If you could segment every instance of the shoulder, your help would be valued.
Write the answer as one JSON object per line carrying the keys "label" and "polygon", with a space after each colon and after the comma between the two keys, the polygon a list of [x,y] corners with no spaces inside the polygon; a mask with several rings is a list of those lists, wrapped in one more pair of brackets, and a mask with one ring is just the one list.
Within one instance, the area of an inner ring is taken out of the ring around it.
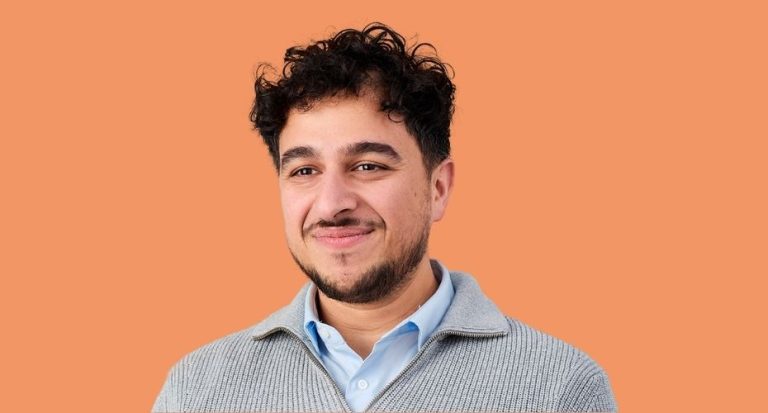
{"label": "shoulder", "polygon": [[[200,347],[183,356],[170,370],[164,385],[156,401],[153,411],[162,412],[186,411],[192,406],[199,410],[216,409],[224,399],[236,404],[240,401],[243,386],[248,387],[250,397],[258,397],[261,393],[270,391],[264,378],[274,376],[274,372],[287,361],[305,360],[297,356],[302,350],[301,340],[303,335],[300,331],[303,318],[303,305],[309,282],[299,292],[290,304],[276,311],[260,322],[250,327],[234,332]],[[283,331],[290,334],[271,334]]]}
{"label": "shoulder", "polygon": [[[187,354],[176,363],[172,370],[188,370],[215,369],[238,367],[242,364],[250,366],[271,359],[287,350],[291,341],[291,336],[298,337],[304,335],[300,331],[303,318],[303,305],[308,283],[299,292],[290,304],[277,310],[258,323],[247,328],[234,332],[200,347]],[[280,331],[288,332],[292,334],[271,334]]]}
{"label": "shoulder", "polygon": [[294,351],[296,346],[292,346],[285,334],[276,334],[262,340],[255,340],[254,332],[263,322],[227,335],[199,347],[183,356],[170,368],[164,384],[154,404],[152,412],[167,412],[186,411],[191,401],[189,395],[194,395],[196,399],[215,398],[215,393],[232,385],[244,375],[259,377],[274,364],[280,363],[287,353]]}
{"label": "shoulder", "polygon": [[[280,310],[259,323],[232,333],[201,346],[186,354],[172,367],[171,371],[183,371],[188,375],[196,371],[213,369],[218,370],[235,365],[252,364],[267,361],[284,351],[286,342],[291,342],[290,334],[269,334],[286,329],[282,328],[274,328],[272,321],[275,316],[280,314]],[[272,327],[267,332],[266,327]]]}
{"label": "shoulder", "polygon": [[184,355],[172,368],[179,369],[186,367],[199,366],[231,358],[240,354],[252,351],[255,343],[252,333],[254,326],[253,326],[234,332],[203,345]]}
{"label": "shoulder", "polygon": [[520,355],[517,361],[525,365],[529,375],[536,377],[549,376],[548,381],[556,383],[559,390],[559,408],[570,411],[616,411],[616,405],[608,377],[604,369],[584,351],[558,338],[541,331],[517,319],[506,317],[510,327],[509,342],[510,350]]}
{"label": "shoulder", "polygon": [[600,367],[586,352],[568,343],[561,339],[544,332],[525,323],[517,319],[508,316],[506,317],[510,330],[509,339],[515,348],[527,350],[524,353],[534,358],[542,358],[557,357],[564,364],[571,367],[576,367],[580,366],[591,371],[598,371]]}

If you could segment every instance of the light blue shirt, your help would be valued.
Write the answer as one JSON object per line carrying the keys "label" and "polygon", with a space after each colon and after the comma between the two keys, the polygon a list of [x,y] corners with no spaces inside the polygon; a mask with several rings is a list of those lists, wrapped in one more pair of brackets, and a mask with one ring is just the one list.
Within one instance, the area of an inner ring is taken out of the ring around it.
{"label": "light blue shirt", "polygon": [[448,270],[436,260],[431,261],[440,268],[439,285],[435,293],[411,315],[381,337],[374,345],[372,351],[365,360],[349,347],[340,334],[335,328],[319,320],[315,297],[317,293],[316,286],[312,285],[307,292],[305,302],[304,328],[312,342],[314,350],[343,393],[351,409],[357,412],[363,411],[378,393],[401,372],[424,344],[443,318],[454,296],[454,290]]}

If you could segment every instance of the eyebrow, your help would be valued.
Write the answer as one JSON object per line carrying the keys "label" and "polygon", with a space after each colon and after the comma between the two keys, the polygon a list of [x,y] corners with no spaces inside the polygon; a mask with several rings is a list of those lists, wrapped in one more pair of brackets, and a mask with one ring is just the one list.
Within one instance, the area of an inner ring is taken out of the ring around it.
{"label": "eyebrow", "polygon": [[364,141],[348,145],[344,150],[345,156],[351,156],[360,155],[368,153],[377,153],[385,156],[396,162],[402,161],[402,159],[398,152],[391,146],[387,144],[375,142]]}
{"label": "eyebrow", "polygon": [[[387,144],[376,142],[364,141],[351,144],[342,149],[343,154],[348,157],[360,155],[368,153],[377,153],[385,156],[396,162],[400,162],[402,158],[396,150],[391,146]],[[283,153],[280,160],[280,168],[282,172],[284,166],[295,159],[304,158],[313,158],[318,156],[317,151],[313,148],[309,146],[298,146],[290,149]]]}
{"label": "eyebrow", "polygon": [[310,158],[318,156],[316,152],[312,147],[306,146],[301,146],[297,147],[294,147],[286,151],[281,157],[280,163],[281,171],[284,165],[293,160],[299,158]]}

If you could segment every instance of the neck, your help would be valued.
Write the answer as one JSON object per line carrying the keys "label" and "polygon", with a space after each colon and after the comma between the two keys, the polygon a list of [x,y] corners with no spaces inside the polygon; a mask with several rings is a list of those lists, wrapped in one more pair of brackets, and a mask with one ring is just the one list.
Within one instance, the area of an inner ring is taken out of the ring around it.
{"label": "neck", "polygon": [[318,293],[318,310],[323,321],[332,326],[340,333],[346,342],[364,360],[371,352],[374,344],[386,333],[403,320],[412,314],[434,294],[438,286],[428,258],[426,254],[417,267],[413,275],[399,291],[379,301],[373,303],[355,304],[346,303],[330,299],[322,293]]}

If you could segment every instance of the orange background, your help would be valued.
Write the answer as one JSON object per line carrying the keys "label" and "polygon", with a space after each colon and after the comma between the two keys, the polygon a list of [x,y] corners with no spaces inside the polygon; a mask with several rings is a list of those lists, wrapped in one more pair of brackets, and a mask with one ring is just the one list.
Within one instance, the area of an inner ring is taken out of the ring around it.
{"label": "orange background", "polygon": [[228,2],[46,2],[0,7],[1,76],[0,223],[2,290],[1,410],[148,412],[170,366],[183,354],[211,340],[255,323],[293,298],[304,279],[289,257],[283,236],[276,180],[265,148],[248,121],[255,65],[262,60],[279,65],[286,47],[379,19],[407,36],[432,43],[456,71],[457,108],[452,131],[458,182],[445,220],[434,227],[430,253],[451,268],[472,272],[503,311],[585,350],[607,370],[622,412],[747,410],[763,404],[766,364],[765,278],[768,274],[767,169],[768,108],[766,8],[742,2],[529,2],[497,7],[474,1],[448,5],[444,2]]}

